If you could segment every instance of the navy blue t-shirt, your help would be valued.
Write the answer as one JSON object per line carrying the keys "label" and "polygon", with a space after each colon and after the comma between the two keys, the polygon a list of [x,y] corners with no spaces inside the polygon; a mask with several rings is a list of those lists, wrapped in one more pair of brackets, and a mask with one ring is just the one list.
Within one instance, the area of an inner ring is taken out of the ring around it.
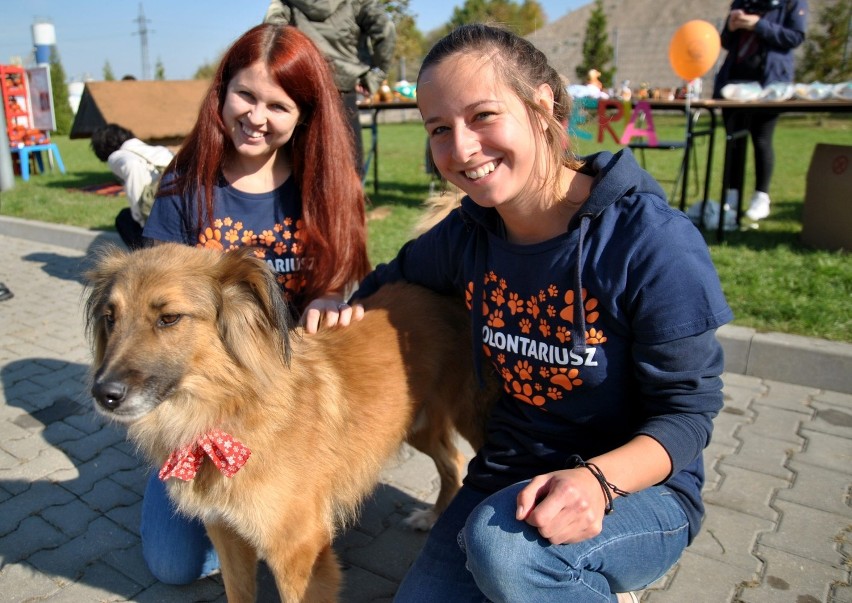
{"label": "navy blue t-shirt", "polygon": [[302,266],[304,260],[302,210],[300,197],[292,177],[276,189],[267,193],[248,193],[238,190],[224,181],[217,184],[214,193],[214,213],[212,222],[205,219],[203,228],[198,228],[196,207],[187,203],[178,195],[157,197],[142,234],[147,238],[227,251],[246,246],[255,247],[255,255],[264,260],[278,275],[278,281],[288,301],[298,304],[305,284]]}

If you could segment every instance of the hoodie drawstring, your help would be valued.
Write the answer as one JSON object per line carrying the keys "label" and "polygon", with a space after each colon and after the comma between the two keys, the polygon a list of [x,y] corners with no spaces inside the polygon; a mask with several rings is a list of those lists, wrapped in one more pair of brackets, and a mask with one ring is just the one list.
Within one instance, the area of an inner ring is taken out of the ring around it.
{"label": "hoodie drawstring", "polygon": [[572,351],[576,353],[581,354],[586,351],[586,331],[584,300],[582,294],[583,289],[582,282],[583,252],[584,240],[589,228],[592,218],[592,214],[584,214],[580,216],[579,235],[575,268],[574,280],[574,298],[573,302],[574,306],[572,326]]}

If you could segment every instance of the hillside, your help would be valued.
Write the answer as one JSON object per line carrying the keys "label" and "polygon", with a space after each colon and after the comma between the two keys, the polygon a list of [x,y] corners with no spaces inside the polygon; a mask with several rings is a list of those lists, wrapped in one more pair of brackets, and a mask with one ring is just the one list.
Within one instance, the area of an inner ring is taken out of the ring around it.
{"label": "hillside", "polygon": [[[721,29],[730,6],[730,0],[604,0],[610,41],[615,51],[615,84],[629,79],[631,87],[635,89],[644,81],[653,87],[675,87],[683,84],[672,70],[668,58],[669,43],[674,32],[684,23],[693,19],[702,19]],[[582,60],[582,46],[587,22],[594,4],[590,2],[526,37],[546,53],[557,70],[574,83],[578,83],[574,68]],[[705,77],[703,83],[704,97],[708,96],[712,88],[712,79],[725,54],[723,49],[715,66]],[[810,0],[812,15],[808,23],[812,26],[816,20],[814,16],[823,0]]]}

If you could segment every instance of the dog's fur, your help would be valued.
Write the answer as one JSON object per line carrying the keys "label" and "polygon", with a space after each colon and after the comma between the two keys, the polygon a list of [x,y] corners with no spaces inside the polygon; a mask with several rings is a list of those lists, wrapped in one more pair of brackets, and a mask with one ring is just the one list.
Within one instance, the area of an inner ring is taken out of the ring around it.
{"label": "dog's fur", "polygon": [[228,432],[252,450],[248,463],[231,478],[224,477],[207,458],[193,481],[167,480],[168,493],[183,513],[202,519],[220,557],[228,601],[254,601],[257,557],[264,559],[274,575],[282,601],[336,601],[341,574],[331,544],[336,533],[356,516],[360,502],[375,488],[381,468],[405,440],[435,459],[442,484],[434,511],[418,520],[430,524],[459,488],[463,458],[453,444],[453,426],[477,449],[483,441],[485,413],[497,387],[481,390],[474,376],[468,317],[462,303],[408,284],[388,285],[366,301],[366,317],[348,327],[305,334],[293,326],[271,270],[247,252],[218,253],[169,243],[131,253],[113,249],[103,254],[87,274],[90,289],[86,304],[87,322],[94,355],[92,392],[100,412],[128,426],[128,437],[159,467],[170,453],[214,428]]}

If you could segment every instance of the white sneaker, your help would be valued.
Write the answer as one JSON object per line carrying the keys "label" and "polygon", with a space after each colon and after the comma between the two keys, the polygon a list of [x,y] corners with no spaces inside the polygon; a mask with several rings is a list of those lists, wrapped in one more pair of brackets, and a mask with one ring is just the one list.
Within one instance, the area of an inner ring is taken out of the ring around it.
{"label": "white sneaker", "polygon": [[756,191],[752,197],[749,208],[746,212],[746,216],[753,221],[757,221],[768,217],[770,212],[770,199],[767,193],[760,191]]}

